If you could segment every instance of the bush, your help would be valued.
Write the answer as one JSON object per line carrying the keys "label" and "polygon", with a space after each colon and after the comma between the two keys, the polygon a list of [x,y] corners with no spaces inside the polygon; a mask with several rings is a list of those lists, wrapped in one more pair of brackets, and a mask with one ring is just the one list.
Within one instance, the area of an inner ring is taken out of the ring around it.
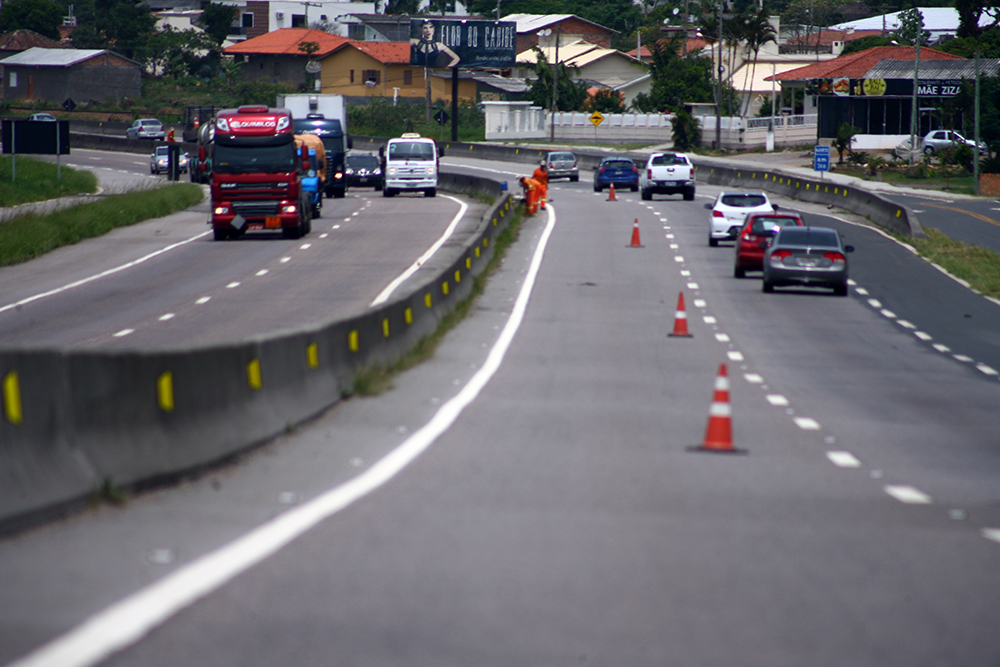
{"label": "bush", "polygon": [[940,153],[940,160],[943,165],[959,165],[971,173],[974,156],[972,148],[966,144],[956,144],[947,148]]}
{"label": "bush", "polygon": [[672,123],[672,137],[675,150],[689,151],[701,144],[701,131],[700,124],[688,111],[683,110],[678,111]]}
{"label": "bush", "polygon": [[1000,173],[1000,154],[994,156],[985,158],[980,161],[980,173],[984,173],[993,174]]}
{"label": "bush", "polygon": [[847,159],[847,163],[858,166],[862,166],[868,163],[872,156],[868,152],[860,151],[857,152],[851,151]]}

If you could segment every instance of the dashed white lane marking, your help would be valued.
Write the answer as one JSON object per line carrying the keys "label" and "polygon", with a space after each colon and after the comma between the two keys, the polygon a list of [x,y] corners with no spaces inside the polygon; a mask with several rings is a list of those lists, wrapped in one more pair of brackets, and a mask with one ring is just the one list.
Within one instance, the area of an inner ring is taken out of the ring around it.
{"label": "dashed white lane marking", "polygon": [[947,353],[951,352],[951,348],[941,343],[933,344],[934,349],[942,353]]}
{"label": "dashed white lane marking", "polygon": [[883,316],[890,319],[894,319],[897,317],[895,313],[891,311],[886,309],[882,309],[880,312]]}
{"label": "dashed white lane marking", "polygon": [[676,262],[684,262],[684,258],[682,256],[676,255],[674,258]]}
{"label": "dashed white lane marking", "polygon": [[874,308],[881,308],[882,304],[878,300],[874,299],[869,299],[868,302],[869,305]]}
{"label": "dashed white lane marking", "polygon": [[683,277],[690,277],[692,271],[688,270],[681,270],[679,274]]}
{"label": "dashed white lane marking", "polygon": [[263,269],[254,274],[259,277],[263,276],[269,273],[269,269]]}
{"label": "dashed white lane marking", "polygon": [[0,307],[0,313],[4,312],[49,296],[52,296],[89,283],[133,267],[149,260],[204,237],[213,232],[208,231],[194,236],[178,243],[171,245],[134,260],[91,276],[75,281],[61,287],[28,297],[17,302]]}
{"label": "dashed white lane marking", "polygon": [[861,462],[852,453],[845,451],[827,451],[826,454],[827,458],[833,463],[839,467],[850,468],[857,468],[861,466]]}
{"label": "dashed white lane marking", "polygon": [[328,237],[330,235],[327,233],[323,233],[319,235],[320,240],[321,239],[324,239]]}
{"label": "dashed white lane marking", "polygon": [[241,282],[237,281],[235,281],[226,285],[227,290],[228,289],[233,289],[239,286]]}
{"label": "dashed white lane marking", "polygon": [[697,308],[705,308],[707,304],[705,300],[701,299],[696,299],[693,301],[693,305]]}
{"label": "dashed white lane marking", "polygon": [[953,358],[963,363],[969,363],[975,361],[970,357],[966,355],[954,354]]}
{"label": "dashed white lane marking", "polygon": [[903,327],[908,329],[915,330],[916,326],[910,322],[902,319],[898,319],[897,324]]}
{"label": "dashed white lane marking", "polygon": [[697,290],[700,288],[699,287],[698,283],[693,282],[689,282],[688,284],[687,282],[687,288],[691,290]]}
{"label": "dashed white lane marking", "polygon": [[736,362],[740,362],[744,361],[744,356],[741,352],[733,350],[727,351],[727,357],[729,361]]}
{"label": "dashed white lane marking", "polygon": [[305,250],[310,248],[312,244],[308,243],[307,243],[300,246],[300,250]]}
{"label": "dashed white lane marking", "polygon": [[167,313],[163,315],[162,315],[158,318],[160,322],[161,321],[168,321],[174,318],[176,314],[172,313]]}
{"label": "dashed white lane marking", "polygon": [[99,612],[66,633],[6,667],[92,667],[114,653],[135,643],[181,610],[217,590],[242,573],[262,562],[317,525],[388,483],[433,444],[477,397],[499,368],[523,320],[545,251],[556,221],[552,207],[548,207],[548,222],[531,259],[531,264],[507,323],[481,367],[455,396],[440,407],[430,420],[390,453],[356,477],[285,512],[223,546],[194,560]]}
{"label": "dashed white lane marking", "polygon": [[122,337],[127,336],[133,333],[134,333],[134,329],[124,329],[112,335],[115,337]]}
{"label": "dashed white lane marking", "polygon": [[714,335],[717,341],[722,342],[729,342],[730,338],[728,334],[722,333],[717,333]]}
{"label": "dashed white lane marking", "polygon": [[337,224],[336,224],[331,227],[332,230],[336,230],[340,229],[341,225]]}
{"label": "dashed white lane marking", "polygon": [[762,384],[764,380],[762,376],[758,374],[754,373],[744,373],[744,378],[748,383],[755,384]]}
{"label": "dashed white lane marking", "polygon": [[867,296],[869,293],[865,288],[859,287],[855,287],[855,289],[856,293],[863,296]]}
{"label": "dashed white lane marking", "polygon": [[979,371],[986,375],[995,376],[1000,375],[998,371],[987,365],[982,363],[977,363],[976,367]]}
{"label": "dashed white lane marking", "polygon": [[932,340],[932,336],[924,332],[920,331],[914,331],[914,335],[924,341],[928,341]]}
{"label": "dashed white lane marking", "polygon": [[932,498],[927,494],[914,487],[906,485],[887,485],[882,488],[887,494],[899,501],[908,504],[932,504]]}
{"label": "dashed white lane marking", "polygon": [[704,315],[703,320],[706,324],[716,324],[717,322],[716,318],[713,316],[705,316]]}
{"label": "dashed white lane marking", "polygon": [[773,406],[780,407],[785,407],[790,404],[789,400],[785,396],[778,394],[770,394],[766,396],[766,400]]}
{"label": "dashed white lane marking", "polygon": [[670,249],[675,250],[679,249],[680,245],[676,243],[672,243],[668,245]]}
{"label": "dashed white lane marking", "polygon": [[282,263],[286,263],[290,261],[291,259],[291,257],[284,257],[280,259],[281,264]]}
{"label": "dashed white lane marking", "polygon": [[208,302],[211,298],[210,296],[205,296],[198,299],[194,302],[198,305],[202,305]]}
{"label": "dashed white lane marking", "polygon": [[396,289],[407,279],[411,276],[451,237],[468,208],[467,204],[456,198],[448,196],[447,198],[459,204],[459,211],[453,218],[444,232],[414,263],[401,274],[394,279],[380,292],[369,306],[373,307],[385,303]]}
{"label": "dashed white lane marking", "polygon": [[1000,543],[1000,529],[994,528],[986,528],[982,530],[982,535],[987,539]]}
{"label": "dashed white lane marking", "polygon": [[815,419],[804,417],[797,417],[792,421],[800,428],[804,430],[819,430],[821,426]]}

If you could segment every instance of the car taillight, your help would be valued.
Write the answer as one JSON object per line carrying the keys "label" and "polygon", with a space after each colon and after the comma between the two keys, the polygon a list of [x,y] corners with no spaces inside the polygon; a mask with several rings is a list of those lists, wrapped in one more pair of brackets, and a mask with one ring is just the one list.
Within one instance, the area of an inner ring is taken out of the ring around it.
{"label": "car taillight", "polygon": [[717,217],[721,218],[725,217],[723,213],[721,211],[717,210],[713,210],[713,214],[712,212],[713,217]]}
{"label": "car taillight", "polygon": [[554,164],[550,162],[548,165],[548,169],[554,169]]}
{"label": "car taillight", "polygon": [[603,172],[606,170],[602,167],[597,170],[602,173]]}
{"label": "car taillight", "polygon": [[637,167],[634,167],[631,169],[632,171],[637,173],[638,171]]}
{"label": "car taillight", "polygon": [[647,171],[647,178],[651,180],[652,178],[652,170],[650,167]]}
{"label": "car taillight", "polygon": [[749,232],[744,232],[742,235],[743,240],[748,241],[756,241],[757,239],[756,237]]}
{"label": "car taillight", "polygon": [[826,252],[823,256],[827,259],[834,263],[846,263],[846,258],[842,253],[838,252]]}
{"label": "car taillight", "polygon": [[577,163],[578,165],[577,161],[574,161],[573,166],[573,168],[577,168]]}
{"label": "car taillight", "polygon": [[773,252],[770,256],[770,260],[773,262],[780,262],[791,255],[792,253],[790,250],[780,249]]}

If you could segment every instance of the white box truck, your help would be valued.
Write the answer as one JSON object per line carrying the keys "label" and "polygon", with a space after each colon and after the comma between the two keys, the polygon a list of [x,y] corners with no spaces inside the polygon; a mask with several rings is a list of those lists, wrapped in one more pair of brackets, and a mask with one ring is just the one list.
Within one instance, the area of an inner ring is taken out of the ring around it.
{"label": "white box truck", "polygon": [[405,133],[401,137],[389,139],[386,145],[379,150],[384,178],[383,196],[390,197],[402,191],[422,191],[426,197],[435,197],[438,184],[439,159],[443,154],[434,140],[414,133]]}
{"label": "white box truck", "polygon": [[347,129],[346,105],[343,95],[328,94],[289,94],[277,96],[277,106],[289,109],[292,113],[295,134],[316,134],[323,142],[326,152],[327,164],[326,193],[327,197],[344,198],[346,191],[346,180],[344,175],[346,152],[353,145]]}

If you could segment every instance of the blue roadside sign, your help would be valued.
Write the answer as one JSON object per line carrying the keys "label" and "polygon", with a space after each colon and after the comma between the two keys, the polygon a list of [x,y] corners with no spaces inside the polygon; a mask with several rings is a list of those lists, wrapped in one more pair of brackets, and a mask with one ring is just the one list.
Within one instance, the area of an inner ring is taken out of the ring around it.
{"label": "blue roadside sign", "polygon": [[814,165],[813,167],[815,171],[825,172],[830,170],[830,147],[818,145],[814,147]]}

